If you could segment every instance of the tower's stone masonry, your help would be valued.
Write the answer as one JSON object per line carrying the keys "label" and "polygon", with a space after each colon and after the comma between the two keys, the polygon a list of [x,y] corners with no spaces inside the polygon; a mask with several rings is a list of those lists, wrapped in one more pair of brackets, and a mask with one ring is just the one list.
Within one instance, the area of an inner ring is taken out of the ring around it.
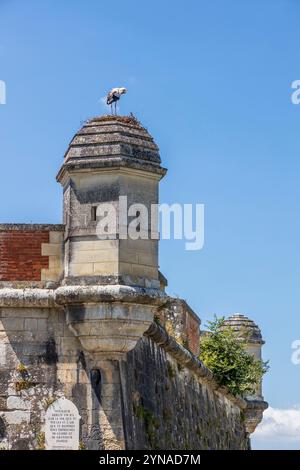
{"label": "tower's stone masonry", "polygon": [[[267,405],[263,400],[260,383],[254,397],[234,398],[226,389],[218,387],[211,372],[199,360],[200,319],[184,300],[169,298],[166,292],[167,281],[159,271],[158,254],[158,235],[153,228],[151,206],[158,203],[158,184],[167,171],[162,168],[158,148],[149,133],[132,117],[105,116],[88,121],[72,140],[57,178],[64,190],[64,212],[62,225],[30,225],[8,224],[0,225],[0,447],[10,449],[35,449],[44,447],[45,413],[53,401],[60,397],[67,397],[77,406],[80,417],[80,447],[88,449],[245,449],[249,447],[249,434],[254,431]],[[138,240],[123,237],[133,217],[137,217],[144,206],[149,209],[149,224],[152,228],[152,238],[141,235]],[[109,239],[99,238],[96,228],[108,204],[115,208],[118,223],[111,230]],[[249,341],[249,348],[258,358],[262,342],[252,324],[256,334]],[[124,220],[124,197],[129,205],[137,204],[136,211]],[[231,319],[236,324],[245,318]]]}

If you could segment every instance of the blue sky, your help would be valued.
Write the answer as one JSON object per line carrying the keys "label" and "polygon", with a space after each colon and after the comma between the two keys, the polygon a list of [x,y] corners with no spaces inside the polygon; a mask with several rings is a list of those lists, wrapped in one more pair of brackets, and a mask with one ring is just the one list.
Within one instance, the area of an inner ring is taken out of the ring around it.
{"label": "blue sky", "polygon": [[[56,223],[61,221],[62,193],[54,178],[69,141],[85,119],[105,112],[100,100],[112,86],[127,86],[128,94],[122,99],[121,114],[133,112],[151,132],[160,148],[163,163],[170,171],[161,184],[161,202],[205,203],[205,247],[199,252],[186,252],[183,241],[161,241],[160,266],[169,281],[169,292],[186,299],[205,323],[215,313],[222,316],[241,311],[259,324],[265,337],[264,357],[270,359],[271,369],[264,381],[264,393],[272,408],[283,411],[300,407],[300,367],[291,363],[291,341],[300,338],[300,254],[299,250],[300,214],[299,156],[300,107],[291,103],[291,82],[300,78],[299,46],[300,42],[300,4],[295,0],[195,0],[164,2],[73,0],[0,0],[0,77],[7,85],[7,104],[0,106],[1,209],[0,222],[17,222]],[[300,448],[300,432],[287,433],[281,423],[277,439],[263,434],[253,439],[253,447]]]}

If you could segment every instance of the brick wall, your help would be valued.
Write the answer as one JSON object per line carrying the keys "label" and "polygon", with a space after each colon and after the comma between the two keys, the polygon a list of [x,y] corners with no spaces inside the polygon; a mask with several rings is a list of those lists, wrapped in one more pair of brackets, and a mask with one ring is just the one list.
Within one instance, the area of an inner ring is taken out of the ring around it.
{"label": "brick wall", "polygon": [[44,268],[48,268],[49,260],[48,256],[42,256],[42,243],[49,243],[49,232],[31,231],[12,231],[8,232],[0,232],[0,281],[30,281],[41,281],[41,270]]}
{"label": "brick wall", "polygon": [[0,281],[35,281],[56,280],[62,270],[61,261],[62,258],[61,251],[63,232],[62,226],[40,225],[34,225],[8,224],[6,225],[0,225]]}
{"label": "brick wall", "polygon": [[199,320],[194,317],[193,315],[188,312],[186,316],[186,325],[187,343],[190,351],[194,353],[197,357],[199,355],[200,351],[199,352],[200,340],[200,324]]}

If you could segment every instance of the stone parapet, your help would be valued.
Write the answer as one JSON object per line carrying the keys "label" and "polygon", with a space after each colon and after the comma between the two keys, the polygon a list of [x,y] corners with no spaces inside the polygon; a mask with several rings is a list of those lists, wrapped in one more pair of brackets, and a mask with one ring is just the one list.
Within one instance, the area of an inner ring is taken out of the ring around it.
{"label": "stone parapet", "polygon": [[62,224],[20,224],[8,223],[6,224],[4,223],[0,224],[0,232],[5,232],[26,231],[35,231],[48,232],[52,231],[63,232],[64,230],[64,225]]}
{"label": "stone parapet", "polygon": [[136,286],[112,285],[97,286],[67,286],[59,287],[55,292],[55,299],[57,303],[65,305],[69,304],[91,302],[93,303],[98,302],[122,302],[142,304],[161,305],[167,300],[167,296],[161,291],[157,289],[144,288]]}
{"label": "stone parapet", "polygon": [[118,302],[122,301],[128,303],[147,304],[159,306],[166,301],[168,297],[161,290],[119,285],[107,285],[103,286],[65,286],[55,289],[23,288],[25,289],[5,288],[0,288],[0,307],[6,307],[29,308],[33,306],[41,308],[46,308],[71,304],[90,302]]}
{"label": "stone parapet", "polygon": [[152,323],[149,329],[143,334],[151,339],[170,354],[183,366],[191,370],[200,378],[205,380],[213,390],[225,396],[233,403],[237,405],[241,409],[245,409],[247,405],[246,401],[241,397],[236,397],[232,395],[226,387],[220,387],[216,381],[211,370],[206,367],[204,363],[183,346],[176,341],[173,337],[169,335],[165,329],[156,323]]}
{"label": "stone parapet", "polygon": [[263,413],[268,407],[268,403],[261,398],[257,397],[256,398],[235,396],[230,393],[227,387],[218,385],[212,372],[203,363],[189,351],[177,342],[167,333],[165,329],[156,323],[152,323],[149,329],[144,334],[144,336],[151,338],[159,347],[163,349],[169,354],[174,357],[175,360],[185,368],[189,369],[200,379],[208,384],[209,388],[216,393],[225,397],[233,404],[237,406],[243,413],[246,433],[251,434],[255,431],[257,426],[261,421],[263,417]]}
{"label": "stone parapet", "polygon": [[[26,288],[22,289],[6,288],[2,288],[0,291],[0,307],[30,308],[32,307],[43,308],[48,308],[56,306],[55,299],[55,291],[51,289]],[[26,313],[24,311],[24,316]]]}

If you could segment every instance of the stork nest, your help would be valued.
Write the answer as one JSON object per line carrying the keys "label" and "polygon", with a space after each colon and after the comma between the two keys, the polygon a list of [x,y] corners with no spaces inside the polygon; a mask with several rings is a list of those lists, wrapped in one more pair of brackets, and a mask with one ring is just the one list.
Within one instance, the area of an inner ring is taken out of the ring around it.
{"label": "stork nest", "polygon": [[97,117],[92,119],[92,121],[101,122],[117,121],[125,123],[125,124],[129,124],[134,125],[143,129],[144,129],[139,120],[131,113],[129,116],[109,115],[105,115]]}

